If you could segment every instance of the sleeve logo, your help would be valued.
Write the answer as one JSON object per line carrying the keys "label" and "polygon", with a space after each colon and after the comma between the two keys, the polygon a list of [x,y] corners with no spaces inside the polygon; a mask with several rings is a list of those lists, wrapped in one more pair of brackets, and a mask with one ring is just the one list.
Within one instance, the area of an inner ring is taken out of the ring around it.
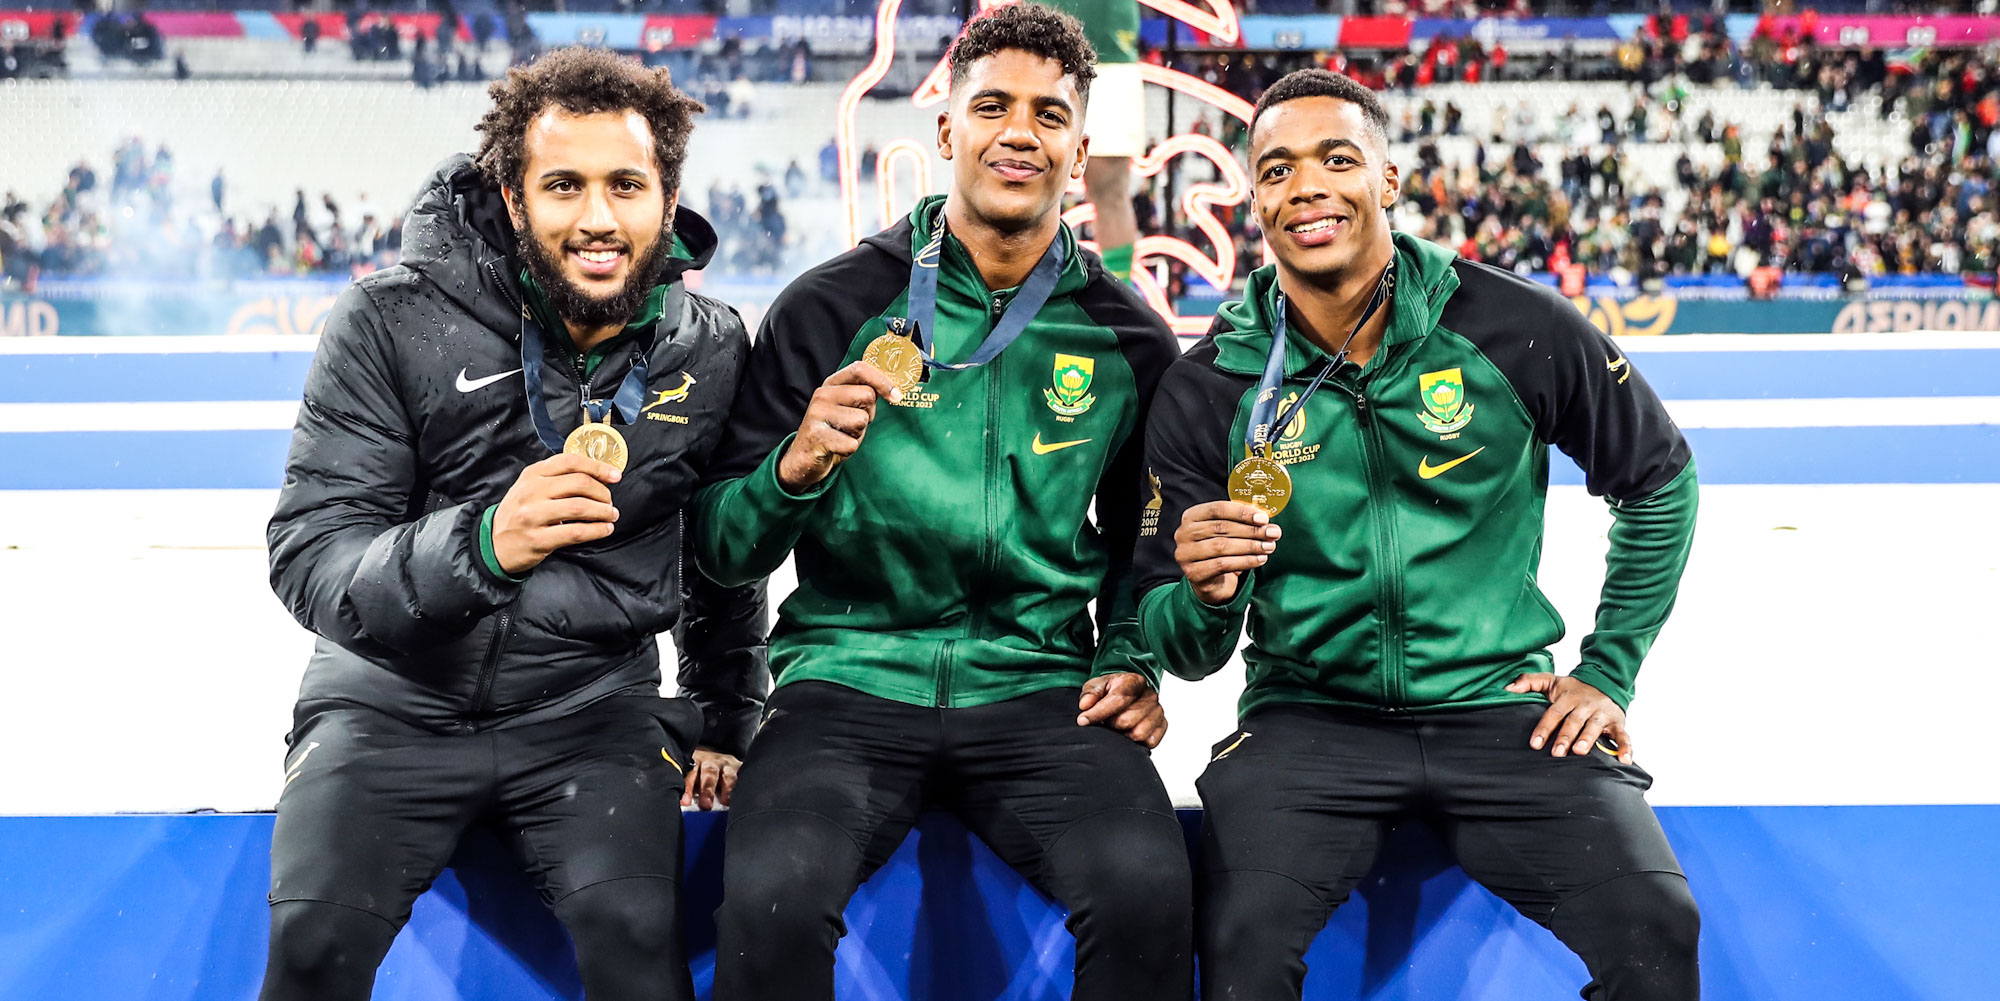
{"label": "sleeve logo", "polygon": [[1160,478],[1149,467],[1146,474],[1152,497],[1143,505],[1138,536],[1149,537],[1157,535],[1163,507],[1163,497]]}

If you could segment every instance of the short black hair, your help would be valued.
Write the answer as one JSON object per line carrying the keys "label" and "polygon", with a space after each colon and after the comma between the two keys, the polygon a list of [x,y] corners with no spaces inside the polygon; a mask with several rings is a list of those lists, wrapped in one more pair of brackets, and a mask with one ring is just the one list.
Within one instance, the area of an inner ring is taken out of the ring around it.
{"label": "short black hair", "polygon": [[670,195],[679,189],[687,143],[695,115],[707,110],[701,103],[675,88],[667,68],[650,69],[606,49],[571,46],[551,50],[528,66],[513,69],[489,87],[492,104],[476,128],[482,135],[475,162],[491,183],[518,191],[524,186],[526,132],[531,123],[552,107],[577,115],[632,110],[646,120],[652,135],[656,160],[664,190]]}
{"label": "short black hair", "polygon": [[975,61],[1013,48],[1060,63],[1065,75],[1073,77],[1080,97],[1087,104],[1090,85],[1096,75],[1097,55],[1076,18],[1052,8],[1025,0],[997,9],[972,21],[950,49],[951,83],[955,90],[963,81]]}
{"label": "short black hair", "polygon": [[1389,131],[1390,117],[1378,94],[1346,75],[1319,68],[1308,68],[1291,72],[1270,86],[1257,101],[1250,123],[1251,129],[1267,108],[1292,100],[1316,97],[1330,97],[1353,103],[1362,109],[1371,132],[1386,148]]}

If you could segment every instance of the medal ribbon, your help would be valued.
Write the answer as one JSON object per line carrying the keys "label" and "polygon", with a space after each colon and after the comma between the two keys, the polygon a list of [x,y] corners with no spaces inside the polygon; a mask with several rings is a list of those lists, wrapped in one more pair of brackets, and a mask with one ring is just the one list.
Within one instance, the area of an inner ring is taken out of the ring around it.
{"label": "medal ribbon", "polygon": [[[543,389],[542,367],[544,354],[544,334],[536,321],[524,311],[522,322],[522,363],[528,409],[539,438],[552,453],[562,453],[566,436],[558,432],[547,410]],[[623,423],[630,425],[639,419],[648,377],[647,353],[642,345],[635,358],[632,368],[611,400],[592,400],[587,398],[588,378],[579,387],[579,395],[589,422],[609,422],[609,413],[614,408]]]}
{"label": "medal ribbon", "polygon": [[1298,414],[1310,398],[1346,359],[1353,339],[1389,299],[1395,284],[1395,263],[1393,258],[1382,275],[1362,315],[1330,360],[1326,362],[1295,401],[1281,413],[1277,413],[1278,391],[1284,380],[1284,361],[1286,352],[1288,300],[1281,292],[1276,298],[1272,345],[1246,432],[1246,454],[1257,456],[1261,447],[1267,454],[1274,429],[1283,427]]}
{"label": "medal ribbon", "polygon": [[990,333],[969,358],[959,363],[947,363],[934,357],[933,325],[935,321],[938,275],[945,234],[945,218],[941,209],[930,242],[913,258],[909,282],[909,317],[892,317],[888,323],[890,331],[907,337],[913,333],[925,365],[938,369],[959,370],[975,368],[994,359],[1025,331],[1055,289],[1062,271],[1064,240],[1061,229]]}

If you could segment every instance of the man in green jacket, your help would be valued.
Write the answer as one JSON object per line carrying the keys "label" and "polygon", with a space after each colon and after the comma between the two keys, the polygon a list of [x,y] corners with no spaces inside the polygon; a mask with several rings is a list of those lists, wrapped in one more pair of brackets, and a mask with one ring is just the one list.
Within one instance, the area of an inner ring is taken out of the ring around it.
{"label": "man in green jacket", "polygon": [[1075,998],[1188,999],[1192,989],[1191,879],[1180,831],[1148,752],[1166,731],[1153,668],[1137,637],[1130,557],[1140,518],[1143,412],[1177,348],[1165,326],[1060,223],[1061,194],[1086,164],[1082,123],[1095,58],[1074,19],[1025,2],[977,19],[953,47],[951,106],[939,119],[938,150],[953,166],[949,195],[923,200],[905,221],[801,277],[776,300],[754,345],[747,380],[716,458],[717,481],[699,493],[698,563],[716,581],[761,579],[794,555],[799,586],[781,607],[770,650],[777,689],[733,794],[716,968],[718,1001],[830,1000],[842,912],[857,885],[889,857],[924,807],[950,809],[1006,861],[1067,907],[1076,943]]}
{"label": "man in green jacket", "polygon": [[[1386,157],[1387,116],[1375,94],[1342,75],[1307,69],[1268,89],[1253,115],[1251,172],[1256,212],[1274,257],[1163,380],[1147,431],[1159,518],[1139,540],[1142,632],[1166,669],[1197,680],[1227,663],[1248,616],[1247,680],[1238,729],[1222,740],[1198,785],[1205,807],[1199,937],[1204,998],[1299,998],[1306,948],[1371,865],[1387,827],[1412,817],[1430,823],[1469,874],[1580,954],[1593,979],[1583,996],[1614,1001],[1683,1001],[1697,997],[1697,910],[1674,856],[1643,796],[1651,777],[1636,765],[1624,715],[1641,661],[1671,609],[1692,536],[1697,486],[1690,451],[1658,400],[1621,352],[1553,291],[1389,230],[1385,211],[1397,198],[1398,170]],[[1557,677],[1548,650],[1564,627],[1536,584],[1551,443],[1573,458],[1615,515],[1602,602],[1573,672]]]}

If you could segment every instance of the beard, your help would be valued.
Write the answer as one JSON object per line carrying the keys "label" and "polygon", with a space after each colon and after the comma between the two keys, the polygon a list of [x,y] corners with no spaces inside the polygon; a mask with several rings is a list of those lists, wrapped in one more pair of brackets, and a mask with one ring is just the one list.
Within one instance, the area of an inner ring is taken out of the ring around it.
{"label": "beard", "polygon": [[[663,218],[658,238],[642,257],[635,259],[623,284],[617,291],[607,296],[592,295],[570,280],[563,272],[560,259],[552,256],[534,235],[532,221],[523,208],[524,226],[515,228],[518,248],[528,271],[559,318],[582,328],[595,329],[628,322],[638,311],[665,272],[673,240],[671,215]],[[620,248],[629,253],[629,246]]]}

